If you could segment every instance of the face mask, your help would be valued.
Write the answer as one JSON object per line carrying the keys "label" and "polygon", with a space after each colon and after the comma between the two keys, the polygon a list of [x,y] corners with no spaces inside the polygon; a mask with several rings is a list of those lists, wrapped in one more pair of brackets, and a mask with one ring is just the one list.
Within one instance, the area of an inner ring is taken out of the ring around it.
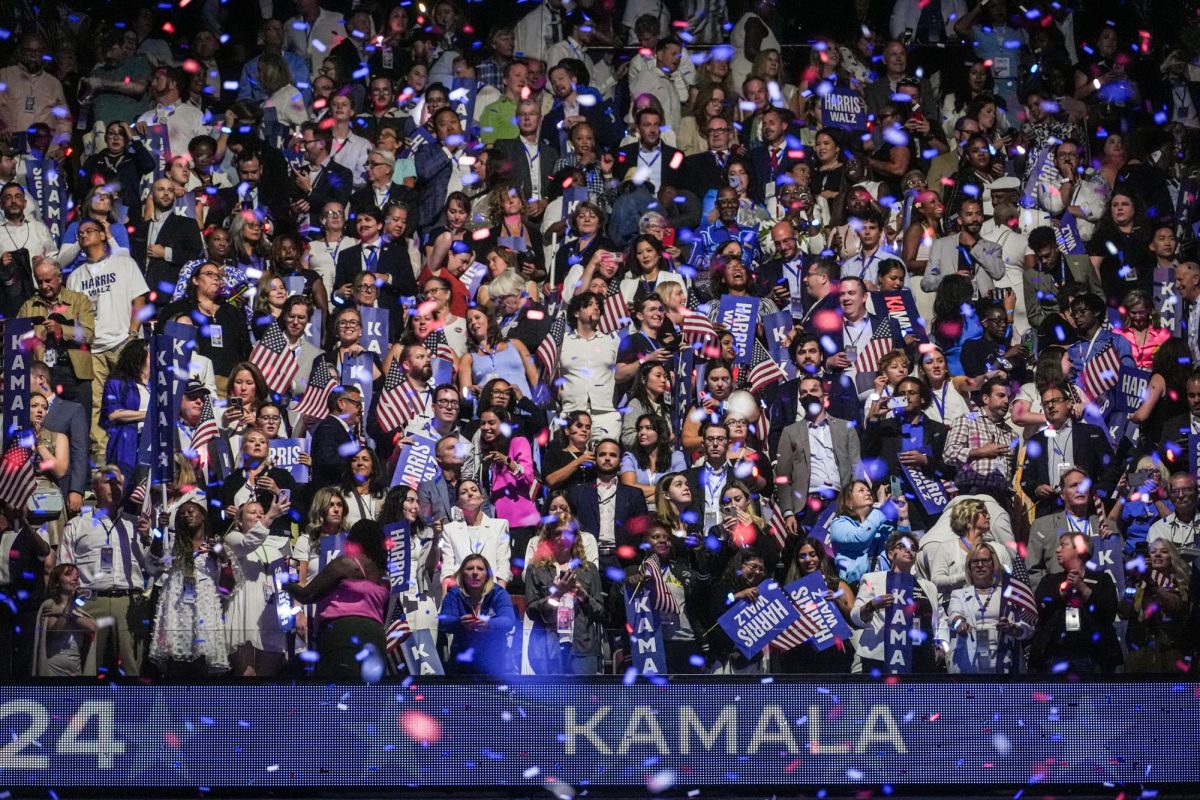
{"label": "face mask", "polygon": [[821,397],[816,395],[807,394],[800,397],[800,404],[808,416],[813,417],[818,416],[824,408]]}

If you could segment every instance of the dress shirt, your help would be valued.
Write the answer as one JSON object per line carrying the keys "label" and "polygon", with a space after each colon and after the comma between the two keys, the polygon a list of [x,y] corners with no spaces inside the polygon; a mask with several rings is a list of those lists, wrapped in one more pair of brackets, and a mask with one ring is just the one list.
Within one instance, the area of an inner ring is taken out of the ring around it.
{"label": "dress shirt", "polygon": [[607,482],[598,479],[596,483],[597,494],[599,499],[600,523],[600,530],[596,532],[599,543],[604,544],[609,551],[615,547],[615,529],[616,499],[618,480],[616,476]]}
{"label": "dress shirt", "polygon": [[188,151],[188,144],[195,137],[209,132],[209,127],[205,125],[203,112],[194,105],[180,101],[170,105],[158,105],[153,109],[142,114],[137,121],[148,125],[165,124],[167,128],[169,145],[172,156],[186,155]]}
{"label": "dress shirt", "polygon": [[581,410],[597,413],[606,413],[614,411],[615,367],[619,343],[615,334],[596,333],[589,339],[584,339],[574,330],[565,335],[561,351],[560,361],[563,381],[559,394],[563,404],[564,413]]}
{"label": "dress shirt", "polygon": [[534,198],[540,198],[542,182],[542,166],[537,140],[531,143],[522,138],[518,139],[523,149],[529,167],[531,191]]}
{"label": "dress shirt", "polygon": [[869,255],[863,251],[849,258],[842,263],[841,270],[841,276],[856,276],[867,282],[878,285],[878,270],[883,263],[889,260],[898,260],[894,254],[880,247]]}
{"label": "dress shirt", "polygon": [[353,188],[357,190],[366,187],[366,171],[369,152],[372,148],[370,141],[351,132],[345,139],[334,138],[331,147],[332,160],[350,171],[353,182]]}
{"label": "dress shirt", "polygon": [[62,85],[58,78],[43,69],[34,74],[28,72],[23,65],[18,64],[0,69],[0,85],[6,87],[0,93],[0,122],[10,131],[25,131],[36,123],[46,123],[58,137],[65,137],[60,144],[66,144],[70,136],[72,119],[69,112],[61,115],[55,110],[67,111],[67,104]]}
{"label": "dress shirt", "polygon": [[663,164],[662,165],[663,151],[660,144],[652,150],[646,150],[639,146],[637,153],[637,163],[635,167],[639,175],[654,185],[656,189],[662,186],[661,180]]}
{"label": "dress shirt", "polygon": [[456,153],[443,146],[443,152],[450,161],[451,173],[447,185],[447,197],[454,192],[466,191],[467,185],[464,181],[467,175],[471,173],[471,167],[463,163],[463,159],[467,155],[465,150],[461,149]]}
{"label": "dress shirt", "polygon": [[1147,542],[1152,543],[1160,539],[1164,539],[1173,543],[1178,547],[1200,547],[1200,515],[1195,515],[1190,523],[1178,519],[1177,514],[1173,513],[1164,519],[1157,520],[1151,527],[1147,535]]}
{"label": "dress shirt", "polygon": [[722,493],[728,479],[729,473],[728,465],[724,464],[719,472],[706,463],[700,470],[700,487],[704,494],[704,511],[703,530],[707,530],[721,523],[722,517],[720,508]]}
{"label": "dress shirt", "polygon": [[26,214],[20,222],[14,222],[4,219],[0,224],[0,254],[24,248],[29,252],[31,264],[40,257],[45,256],[57,260],[58,250],[49,231],[41,221],[31,218]]}
{"label": "dress shirt", "polygon": [[1062,473],[1074,466],[1073,447],[1073,424],[1069,418],[1061,429],[1047,428],[1045,432],[1047,443],[1047,450],[1049,457],[1049,468],[1048,475],[1051,482],[1056,485]]}
{"label": "dress shirt", "polygon": [[834,453],[831,429],[827,419],[817,423],[808,423],[810,463],[810,478],[808,490],[810,494],[826,489],[832,489],[836,491],[840,489],[840,474]]}
{"label": "dress shirt", "polygon": [[[59,552],[59,563],[73,563],[78,567],[81,587],[94,591],[127,590],[141,591],[145,587],[144,564],[146,554],[134,529],[134,518],[122,513],[111,519],[105,510],[85,507],[80,516],[72,519],[65,526]],[[110,570],[105,568],[104,549],[112,547]]]}
{"label": "dress shirt", "polygon": [[[944,459],[947,465],[958,470],[956,481],[960,487],[984,488],[1011,492],[1015,452],[1010,446],[1015,437],[1014,432],[1005,426],[992,421],[985,413],[977,412],[956,419],[951,425],[944,449]],[[1002,444],[1011,449],[1009,453],[996,458],[967,459],[970,451],[988,443]]]}

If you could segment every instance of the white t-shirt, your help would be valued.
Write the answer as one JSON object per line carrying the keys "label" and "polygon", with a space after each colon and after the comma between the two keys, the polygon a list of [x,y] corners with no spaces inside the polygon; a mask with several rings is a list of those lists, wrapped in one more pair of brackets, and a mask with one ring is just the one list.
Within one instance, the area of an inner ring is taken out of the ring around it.
{"label": "white t-shirt", "polygon": [[92,303],[95,316],[95,333],[92,352],[100,353],[112,350],[127,340],[130,335],[131,309],[134,300],[148,293],[149,289],[136,263],[128,255],[111,254],[96,263],[86,262],[70,273],[66,281],[66,288],[85,294]]}

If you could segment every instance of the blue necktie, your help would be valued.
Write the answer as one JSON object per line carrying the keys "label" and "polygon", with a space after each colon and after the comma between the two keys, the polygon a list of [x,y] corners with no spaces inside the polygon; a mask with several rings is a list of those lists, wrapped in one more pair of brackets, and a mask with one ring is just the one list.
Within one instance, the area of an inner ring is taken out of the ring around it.
{"label": "blue necktie", "polygon": [[367,246],[365,259],[366,267],[366,271],[375,272],[378,260],[377,247],[375,246]]}

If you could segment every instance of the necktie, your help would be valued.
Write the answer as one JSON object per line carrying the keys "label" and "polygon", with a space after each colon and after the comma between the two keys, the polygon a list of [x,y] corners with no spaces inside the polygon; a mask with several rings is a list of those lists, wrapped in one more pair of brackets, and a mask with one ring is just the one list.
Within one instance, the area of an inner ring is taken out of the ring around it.
{"label": "necktie", "polygon": [[377,247],[373,245],[368,245],[366,249],[365,264],[366,262],[366,271],[375,272],[378,260]]}
{"label": "necktie", "polygon": [[727,153],[724,151],[718,151],[715,155],[718,164],[720,168],[724,169],[726,165]]}
{"label": "necktie", "polygon": [[772,148],[770,152],[771,166],[773,172],[778,170],[780,165],[779,154],[779,150],[776,148]]}

